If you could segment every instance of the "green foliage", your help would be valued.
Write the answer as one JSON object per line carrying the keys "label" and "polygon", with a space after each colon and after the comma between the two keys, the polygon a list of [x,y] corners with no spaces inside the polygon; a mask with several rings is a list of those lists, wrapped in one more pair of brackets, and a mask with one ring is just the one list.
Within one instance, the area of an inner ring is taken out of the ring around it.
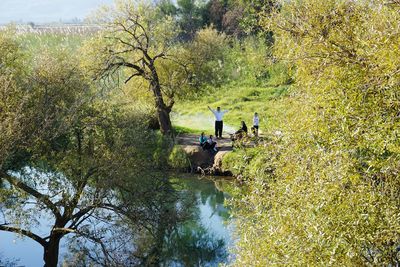
{"label": "green foliage", "polygon": [[272,86],[289,85],[293,83],[294,81],[294,77],[293,79],[294,74],[293,67],[289,65],[282,62],[276,62],[276,63],[266,66],[265,70],[259,74],[258,79],[259,80],[264,79],[262,78],[266,79],[268,84]]}
{"label": "green foliage", "polygon": [[[13,146],[12,139],[16,140],[23,139],[25,134],[23,119],[19,116],[21,112],[27,104],[28,101],[18,101],[23,99],[23,94],[18,89],[18,80],[20,80],[19,76],[14,76],[14,74],[22,71],[23,69],[11,67],[11,65],[21,59],[19,55],[20,51],[17,49],[10,50],[15,58],[9,63],[7,59],[10,55],[8,49],[4,49],[5,43],[11,42],[10,38],[5,40],[3,36],[0,36],[0,46],[2,49],[0,50],[2,61],[0,72],[0,97],[1,95],[0,104],[0,129],[2,133],[0,140],[0,168],[8,160],[12,157],[17,157],[16,153],[11,152]],[[8,46],[12,44],[7,44]]]}
{"label": "green foliage", "polygon": [[237,213],[239,239],[235,264],[239,266],[297,265],[312,266],[395,265],[399,263],[398,248],[400,236],[399,189],[398,171],[400,159],[399,118],[399,74],[400,56],[398,27],[399,15],[399,5],[384,5],[377,1],[310,1],[281,1],[281,7],[263,20],[264,29],[274,31],[275,37],[274,56],[294,65],[296,83],[292,88],[290,107],[282,124],[283,137],[261,149],[260,158],[254,155],[248,165],[235,163],[246,176],[246,190],[238,193],[238,197],[233,202],[239,209]]}
{"label": "green foliage", "polygon": [[185,40],[189,40],[194,37],[197,30],[201,28],[204,24],[202,13],[204,12],[205,5],[205,1],[185,0],[178,0],[177,3],[178,9],[177,9],[179,16],[179,20],[178,22],[180,26],[181,30],[181,38]]}
{"label": "green foliage", "polygon": [[[186,65],[186,69],[191,75],[187,87],[180,96],[186,98],[200,93],[207,92],[206,86],[218,87],[233,82],[241,85],[260,86],[274,86],[287,85],[293,83],[293,67],[289,64],[274,60],[271,54],[271,49],[267,43],[261,38],[249,37],[239,40],[217,32],[214,28],[204,28],[196,33],[194,39],[190,42],[183,45],[180,51],[175,53],[178,61]],[[170,65],[168,69],[174,69]]]}
{"label": "green foliage", "polygon": [[263,16],[268,16],[274,9],[278,7],[278,2],[280,1],[274,0],[240,0],[238,1],[243,7],[243,16],[240,21],[240,25],[247,34],[257,35],[256,36],[270,44],[273,44],[273,39],[272,32],[264,30],[260,24],[260,22],[263,18]]}
{"label": "green foliage", "polygon": [[157,3],[157,6],[160,10],[163,15],[172,16],[176,15],[178,10],[177,9],[177,8],[172,1],[168,0],[162,0]]}
{"label": "green foliage", "polygon": [[205,84],[214,85],[218,85],[225,81],[225,77],[224,65],[225,51],[228,44],[228,38],[223,34],[219,33],[214,29],[208,27],[197,32],[193,40],[185,45],[182,53],[178,57],[179,61],[184,62],[188,65],[187,69],[193,74],[190,80],[191,87],[198,88]]}
{"label": "green foliage", "polygon": [[214,107],[220,106],[230,110],[224,117],[224,122],[228,125],[235,128],[240,126],[240,123],[243,119],[247,125],[251,125],[254,112],[258,112],[260,117],[260,128],[262,132],[279,130],[282,122],[285,118],[285,112],[288,107],[287,102],[288,86],[272,87],[263,87],[240,85],[232,83],[218,88],[209,88],[207,92],[201,93],[196,99],[182,101],[176,104],[176,111],[180,114],[173,118],[174,124],[181,127],[184,126],[198,132],[205,129],[212,130],[213,128],[212,120],[208,116],[213,115],[207,110],[207,105]]}
{"label": "green foliage", "polygon": [[161,168],[168,168],[169,150],[170,152],[173,146],[173,142],[171,138],[167,137],[164,136],[157,132],[154,136],[155,145],[153,151],[152,157],[153,161],[153,165],[154,163],[156,167],[163,169]]}
{"label": "green foliage", "polygon": [[270,49],[264,41],[259,38],[253,37],[249,37],[241,40],[233,39],[232,42],[232,48],[228,50],[224,67],[226,70],[228,78],[227,81],[240,81],[241,84],[262,85],[267,84],[271,76],[267,68],[271,65],[269,61],[270,53]]}
{"label": "green foliage", "polygon": [[190,166],[190,162],[185,151],[183,150],[181,146],[177,145],[175,145],[172,150],[169,156],[168,161],[169,165],[173,168],[177,170],[187,170]]}
{"label": "green foliage", "polygon": [[[57,260],[58,254],[51,240],[60,239],[67,233],[75,233],[78,238],[96,235],[85,221],[94,213],[105,221],[110,221],[111,213],[123,215],[130,223],[149,224],[159,219],[152,202],[156,196],[164,201],[167,205],[176,200],[165,176],[159,177],[167,167],[167,163],[172,141],[150,128],[153,116],[147,112],[153,109],[132,109],[122,101],[116,101],[118,93],[101,90],[90,78],[85,69],[81,68],[76,54],[71,54],[69,50],[44,48],[40,53],[32,55],[17,42],[14,35],[0,33],[0,57],[2,61],[0,79],[5,82],[0,84],[0,128],[2,132],[0,139],[0,176],[1,184],[0,201],[3,205],[0,230],[20,233],[22,229],[29,231],[39,224],[38,217],[44,214],[55,217],[53,228],[69,227],[69,230],[48,233],[50,242],[38,236],[34,239],[43,246],[46,264],[55,265],[49,258]],[[149,203],[147,212],[155,216],[142,215],[138,217],[130,217],[125,214],[138,214],[136,208],[143,212],[144,203]],[[30,69],[22,69],[25,64],[29,65]],[[135,195],[135,201],[126,197]],[[122,211],[130,208],[132,212]],[[148,194],[156,191],[160,194]],[[24,234],[32,238],[33,234]]]}
{"label": "green foliage", "polygon": [[11,29],[0,31],[0,74],[3,78],[9,75],[13,75],[16,80],[23,70],[23,64],[25,59],[25,55],[21,48],[21,43],[17,39],[14,32]]}

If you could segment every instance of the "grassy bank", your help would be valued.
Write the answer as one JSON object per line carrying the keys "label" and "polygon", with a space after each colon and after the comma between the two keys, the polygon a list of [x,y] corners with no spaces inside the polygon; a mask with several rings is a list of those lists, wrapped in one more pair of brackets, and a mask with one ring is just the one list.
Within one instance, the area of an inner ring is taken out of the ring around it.
{"label": "grassy bank", "polygon": [[[185,127],[185,131],[197,132],[203,130],[213,130],[213,116],[206,106],[209,106],[214,109],[219,106],[223,109],[228,109],[229,111],[225,116],[224,121],[228,127],[226,131],[232,131],[240,126],[240,122],[244,120],[248,126],[252,126],[252,119],[254,112],[258,112],[260,117],[260,127],[262,132],[278,129],[281,122],[284,117],[286,101],[285,100],[289,90],[290,86],[286,85],[266,87],[233,84],[229,84],[218,88],[212,88],[206,93],[192,100],[180,101],[176,104],[174,111],[180,115],[175,115],[174,123],[176,127],[180,128]],[[191,123],[190,118],[194,119]],[[198,117],[198,123],[195,122]]]}

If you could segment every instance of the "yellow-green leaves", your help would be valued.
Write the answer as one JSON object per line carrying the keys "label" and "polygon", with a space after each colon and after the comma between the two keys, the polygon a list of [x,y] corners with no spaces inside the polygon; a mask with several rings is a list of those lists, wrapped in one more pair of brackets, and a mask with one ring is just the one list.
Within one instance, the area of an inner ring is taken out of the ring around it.
{"label": "yellow-green leaves", "polygon": [[[399,29],[400,13],[391,5],[368,1],[331,0],[325,1],[299,0],[295,1],[281,1],[281,6],[272,14],[264,17],[263,24],[266,30],[273,30],[275,39],[274,52],[277,57],[294,65],[296,69],[294,94],[295,100],[288,115],[288,123],[282,126],[286,135],[279,144],[270,144],[274,147],[283,147],[278,157],[268,156],[271,162],[264,165],[265,169],[274,166],[274,173],[250,173],[249,190],[242,200],[234,203],[241,209],[237,215],[242,226],[238,231],[240,235],[237,266],[268,266],[275,265],[312,266],[398,265],[398,249],[400,237],[399,172],[400,87],[399,67],[400,63]],[[259,180],[269,185],[260,191]],[[272,154],[278,149],[268,148],[266,152]]]}

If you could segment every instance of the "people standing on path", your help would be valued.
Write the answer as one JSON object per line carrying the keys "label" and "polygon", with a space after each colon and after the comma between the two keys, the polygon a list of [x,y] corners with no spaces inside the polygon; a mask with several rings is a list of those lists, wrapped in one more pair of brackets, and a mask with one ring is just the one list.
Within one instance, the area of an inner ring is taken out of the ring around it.
{"label": "people standing on path", "polygon": [[253,121],[254,135],[257,136],[258,136],[259,123],[259,119],[258,114],[256,111],[254,114]]}
{"label": "people standing on path", "polygon": [[220,107],[217,107],[217,110],[215,110],[211,109],[208,105],[208,109],[214,114],[215,118],[215,136],[218,138],[222,138],[223,124],[223,117],[226,112],[228,112],[228,110],[223,110],[222,112]]}

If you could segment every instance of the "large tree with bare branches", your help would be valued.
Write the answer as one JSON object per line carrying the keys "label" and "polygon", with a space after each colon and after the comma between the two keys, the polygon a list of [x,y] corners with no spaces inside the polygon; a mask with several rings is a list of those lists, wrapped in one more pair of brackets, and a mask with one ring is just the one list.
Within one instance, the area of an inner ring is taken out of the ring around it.
{"label": "large tree with bare branches", "polygon": [[174,96],[177,88],[173,88],[166,86],[168,82],[161,81],[159,64],[163,61],[175,59],[170,53],[173,45],[176,41],[178,29],[172,17],[165,16],[154,4],[128,0],[122,1],[117,1],[113,7],[104,7],[99,13],[97,17],[97,22],[105,29],[100,34],[102,37],[100,48],[94,56],[101,60],[98,66],[94,66],[97,78],[103,78],[115,75],[119,77],[123,76],[126,84],[136,76],[145,81],[152,93],[154,98],[154,102],[161,131],[164,135],[168,135],[172,133],[172,129],[170,117],[170,113],[174,103]]}

